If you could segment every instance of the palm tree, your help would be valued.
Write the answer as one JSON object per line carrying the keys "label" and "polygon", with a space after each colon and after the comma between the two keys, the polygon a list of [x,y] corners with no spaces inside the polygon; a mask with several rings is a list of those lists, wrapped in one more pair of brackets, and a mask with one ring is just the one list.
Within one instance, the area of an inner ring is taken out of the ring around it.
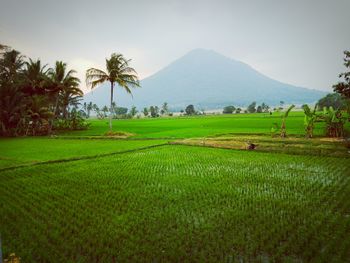
{"label": "palm tree", "polygon": [[17,135],[20,131],[22,126],[23,128],[25,121],[25,115],[27,102],[22,92],[20,83],[21,84],[23,80],[21,72],[22,68],[24,64],[23,57],[19,52],[15,50],[5,51],[6,52],[1,53],[0,60],[0,134],[5,135]]}
{"label": "palm tree", "polygon": [[19,51],[13,50],[9,50],[11,51],[4,52],[1,57],[0,62],[0,75],[1,81],[7,81],[9,85],[17,84],[17,83],[20,79],[18,75],[22,68],[24,64],[24,56],[21,55]]}
{"label": "palm tree", "polygon": [[68,106],[70,105],[74,106],[78,106],[80,103],[81,98],[82,100],[83,93],[81,89],[76,86],[74,86],[78,84],[79,83],[75,83],[75,85],[68,86],[64,86],[61,92],[61,96],[62,112],[63,118],[67,119],[68,111]]}
{"label": "palm tree", "polygon": [[55,100],[54,111],[56,118],[59,114],[59,104],[60,94],[65,91],[63,90],[72,89],[78,89],[78,84],[79,86],[80,80],[72,75],[76,73],[76,71],[74,70],[69,70],[67,73],[67,65],[61,61],[56,61],[55,67],[54,69],[50,69],[48,74],[49,74],[51,85],[51,91],[53,95]]}
{"label": "palm tree", "polygon": [[143,113],[145,117],[148,116],[149,112],[147,107],[146,106],[143,110]]}
{"label": "palm tree", "polygon": [[44,94],[45,92],[45,87],[47,83],[48,79],[47,72],[48,74],[48,69],[44,69],[48,66],[46,65],[41,66],[41,61],[39,60],[33,61],[33,60],[29,58],[29,62],[25,62],[25,68],[23,71],[24,82],[25,82],[23,89],[24,92],[29,95],[40,94]]}
{"label": "palm tree", "polygon": [[107,113],[109,110],[107,106],[104,106],[102,109],[102,111],[105,118],[107,115]]}
{"label": "palm tree", "polygon": [[161,114],[162,113],[163,114],[167,114],[168,112],[168,103],[166,102],[164,102],[162,106]]}
{"label": "palm tree", "polygon": [[97,86],[102,84],[105,82],[110,82],[111,86],[110,99],[110,108],[109,125],[109,129],[112,130],[113,95],[114,86],[116,84],[125,89],[127,93],[131,94],[130,87],[140,87],[139,82],[136,71],[128,65],[131,60],[127,60],[122,54],[113,53],[110,58],[111,59],[106,59],[106,72],[95,68],[91,68],[86,71],[86,80],[87,86],[90,86],[92,90]]}
{"label": "palm tree", "polygon": [[90,113],[92,109],[93,111],[93,106],[92,102],[89,102],[87,105],[86,109],[87,111],[87,117],[90,118]]}
{"label": "palm tree", "polygon": [[14,87],[6,85],[0,85],[0,135],[7,136],[14,135],[16,136],[20,131],[21,127],[25,126],[26,109],[27,103],[23,94],[19,88],[15,86]]}

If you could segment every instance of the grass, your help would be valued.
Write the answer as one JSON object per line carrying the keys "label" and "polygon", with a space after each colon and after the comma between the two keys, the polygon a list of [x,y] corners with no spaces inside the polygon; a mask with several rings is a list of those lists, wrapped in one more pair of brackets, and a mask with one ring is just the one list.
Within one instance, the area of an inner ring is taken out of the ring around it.
{"label": "grass", "polygon": [[[261,113],[259,114],[241,114],[202,116],[186,117],[164,118],[153,118],[121,120],[113,120],[113,127],[114,131],[120,131],[135,134],[135,138],[187,138],[209,136],[230,133],[240,134],[244,133],[269,134],[273,123],[281,123],[281,118],[279,112],[272,115]],[[71,132],[66,132],[60,135],[71,136],[99,136],[104,135],[107,130],[108,124],[108,120],[96,120],[91,120],[91,129],[85,131]],[[295,135],[304,135],[304,114],[301,112],[292,112],[287,120],[287,133]],[[315,135],[318,136],[324,134],[324,123],[317,123],[315,129]]]}
{"label": "grass", "polygon": [[7,139],[0,139],[0,145],[1,149],[0,156],[0,169],[13,166],[40,162],[61,159],[73,158],[78,157],[82,158],[88,156],[92,156],[100,154],[105,154],[124,151],[164,143],[164,140],[135,140],[131,141],[125,140],[110,140],[106,139],[92,140],[69,139],[28,138],[9,138]]}
{"label": "grass", "polygon": [[0,220],[4,255],[14,251],[26,262],[120,262],[209,261],[213,262],[234,260],[292,262],[345,262],[349,259],[350,205],[350,164],[347,159],[341,158],[303,156],[170,145],[107,157],[66,163],[48,164],[17,169],[0,173],[1,215]]}
{"label": "grass", "polygon": [[[287,133],[293,135],[285,139],[271,138],[270,129],[273,122],[281,122],[279,115],[253,114],[226,115],[148,119],[114,120],[114,132],[108,134],[108,120],[92,120],[91,130],[61,133],[57,137],[19,138],[0,139],[0,229],[4,257],[14,252],[26,262],[256,262],[350,262],[350,166],[348,150],[342,142],[321,137],[325,128],[319,122],[315,130],[316,138],[310,140],[304,139],[303,113],[293,112],[287,120]],[[236,150],[246,148],[247,142],[257,143],[258,147],[256,151]]]}

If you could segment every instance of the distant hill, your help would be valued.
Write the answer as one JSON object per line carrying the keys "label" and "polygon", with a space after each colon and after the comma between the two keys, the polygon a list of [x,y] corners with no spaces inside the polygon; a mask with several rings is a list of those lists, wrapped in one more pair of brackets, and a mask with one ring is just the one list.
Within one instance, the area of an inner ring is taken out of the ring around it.
{"label": "distant hill", "polygon": [[[171,109],[181,109],[185,107],[189,104],[193,104],[197,107],[205,109],[210,109],[221,108],[227,105],[236,105],[243,106],[255,101],[259,103],[264,102],[271,105],[277,105],[281,101],[298,104],[315,102],[327,93],[321,91],[299,87],[283,83],[270,78],[258,72],[248,65],[244,63],[226,57],[211,50],[196,49],[176,60],[166,67],[149,77],[142,80],[141,83],[142,88],[133,90],[133,98],[118,87],[115,93],[115,98],[117,105],[130,107],[131,105],[135,105],[140,109],[147,106],[154,105],[160,105],[164,102],[168,102]],[[109,85],[106,84],[84,95],[84,101],[88,102],[91,101],[100,106],[109,105]]]}

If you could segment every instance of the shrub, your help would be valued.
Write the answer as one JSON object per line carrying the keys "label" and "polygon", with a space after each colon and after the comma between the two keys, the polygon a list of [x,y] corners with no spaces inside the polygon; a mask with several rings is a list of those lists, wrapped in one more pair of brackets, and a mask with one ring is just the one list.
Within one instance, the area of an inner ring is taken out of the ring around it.
{"label": "shrub", "polygon": [[85,118],[83,117],[81,112],[73,109],[70,113],[68,118],[66,119],[58,119],[54,120],[53,129],[58,130],[83,130],[87,129],[90,125],[90,123],[87,123]]}
{"label": "shrub", "polygon": [[231,114],[237,109],[233,106],[226,106],[225,108],[224,106],[223,113],[224,114]]}
{"label": "shrub", "polygon": [[191,104],[192,105],[188,105],[185,110],[187,116],[188,115],[194,115],[196,113],[195,110],[194,106]]}

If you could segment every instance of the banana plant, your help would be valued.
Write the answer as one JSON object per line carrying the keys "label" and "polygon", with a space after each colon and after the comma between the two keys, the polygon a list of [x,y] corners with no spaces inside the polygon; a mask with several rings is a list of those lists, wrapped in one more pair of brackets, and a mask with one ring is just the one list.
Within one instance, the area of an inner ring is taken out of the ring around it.
{"label": "banana plant", "polygon": [[315,105],[313,110],[311,111],[310,107],[308,105],[304,104],[302,107],[304,111],[305,116],[304,117],[304,123],[306,135],[307,138],[311,138],[313,137],[313,133],[315,122],[317,122],[319,118],[319,117],[316,113],[317,108],[317,104]]}
{"label": "banana plant", "polygon": [[326,123],[326,135],[330,137],[343,137],[344,135],[344,124],[346,120],[346,119],[342,114],[341,110],[339,109],[335,110],[330,106],[329,108],[325,107],[323,109],[323,114],[322,118]]}
{"label": "banana plant", "polygon": [[284,138],[287,136],[286,131],[286,120],[290,112],[295,106],[296,105],[292,105],[282,114],[281,118],[282,117],[281,133],[281,137]]}

